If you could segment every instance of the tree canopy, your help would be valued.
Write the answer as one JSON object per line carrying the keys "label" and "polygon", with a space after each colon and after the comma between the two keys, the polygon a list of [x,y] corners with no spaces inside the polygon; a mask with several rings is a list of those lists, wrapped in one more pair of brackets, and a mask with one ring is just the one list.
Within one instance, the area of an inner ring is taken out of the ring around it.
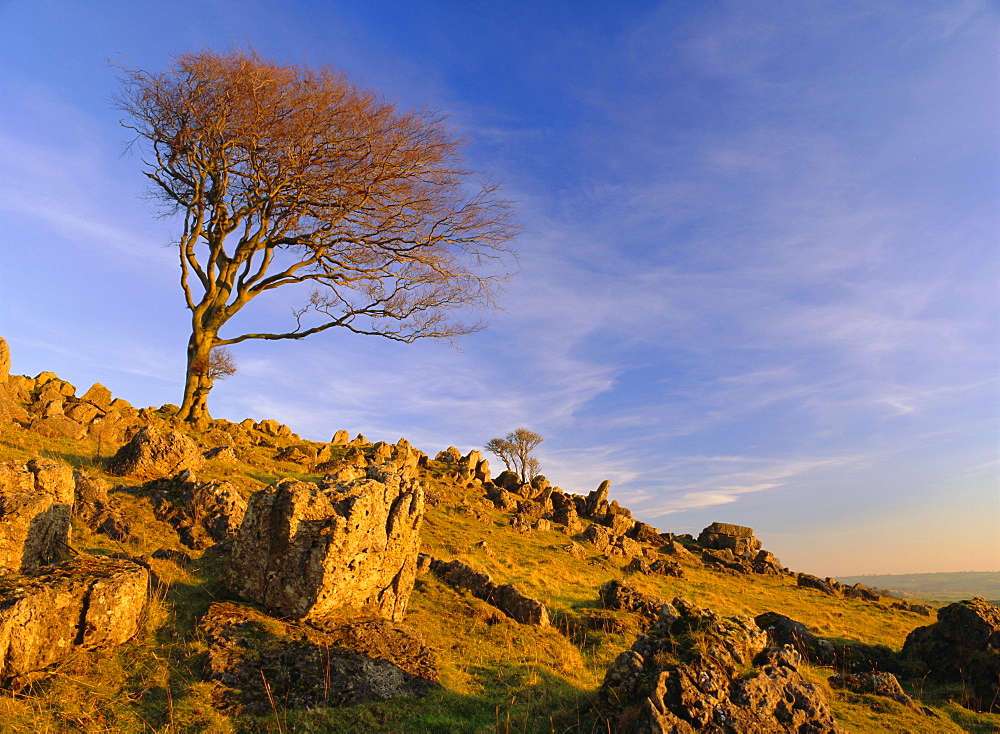
{"label": "tree canopy", "polygon": [[[516,228],[511,204],[501,197],[498,186],[465,170],[460,157],[461,141],[448,129],[442,116],[425,111],[401,111],[375,91],[359,88],[335,68],[280,65],[249,51],[205,52],[180,54],[163,73],[123,67],[117,107],[130,116],[121,124],[134,131],[155,195],[183,220],[177,243],[184,299],[193,317],[181,418],[198,423],[208,419],[207,396],[212,387],[211,350],[253,339],[298,339],[337,327],[405,342],[423,338],[453,338],[483,328],[480,320],[466,321],[469,309],[492,308]],[[287,331],[220,334],[221,329],[253,299],[278,289],[293,290],[302,300],[292,313]]]}
{"label": "tree canopy", "polygon": [[498,456],[504,463],[507,470],[518,474],[522,483],[529,481],[540,473],[540,462],[530,454],[544,439],[540,435],[522,427],[514,430],[502,438],[493,438],[488,441],[484,448],[488,451]]}

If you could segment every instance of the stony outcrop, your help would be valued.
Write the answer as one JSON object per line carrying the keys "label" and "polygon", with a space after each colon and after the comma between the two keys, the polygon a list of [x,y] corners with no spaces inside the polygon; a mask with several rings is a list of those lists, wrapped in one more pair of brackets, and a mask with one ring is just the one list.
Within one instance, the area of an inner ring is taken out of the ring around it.
{"label": "stony outcrop", "polygon": [[136,634],[139,629],[147,593],[148,571],[132,562],[83,555],[72,561],[23,576],[6,576],[0,586],[0,676],[8,686],[17,687],[34,679],[34,674],[65,659],[77,648],[109,648],[122,644]]}
{"label": "stony outcrop", "polygon": [[684,572],[679,563],[662,559],[655,560],[651,563],[647,563],[643,560],[639,558],[633,558],[625,567],[623,570],[629,573],[640,573],[646,575],[656,575],[679,578],[684,577]]}
{"label": "stony outcrop", "polygon": [[176,475],[183,471],[196,471],[205,463],[202,451],[195,442],[180,432],[163,432],[144,425],[128,443],[118,450],[109,462],[108,473],[117,476],[127,476],[143,481],[153,480]]}
{"label": "stony outcrop", "polygon": [[915,666],[915,675],[943,683],[961,683],[967,691],[968,699],[966,705],[975,710],[1000,713],[1000,609],[979,598],[950,604],[938,610],[936,623],[913,630],[908,636],[901,654]]}
{"label": "stony outcrop", "polygon": [[854,642],[831,641],[814,635],[805,625],[777,612],[766,612],[757,616],[755,620],[759,627],[766,631],[771,642],[777,646],[791,645],[810,664],[831,667],[839,671],[852,674],[880,671],[899,674],[902,670],[895,654],[887,647]]}
{"label": "stony outcrop", "polygon": [[599,694],[605,709],[603,724],[607,730],[639,732],[708,732],[715,734],[742,732],[810,732],[816,734],[832,734],[841,732],[821,691],[799,673],[800,656],[792,647],[767,647],[767,636],[747,617],[723,618],[710,610],[698,608],[685,599],[679,598],[662,607],[654,625],[609,667]]}
{"label": "stony outcrop", "polygon": [[838,586],[833,579],[822,579],[813,575],[802,573],[797,574],[797,586],[804,588],[813,589],[821,592],[830,596],[837,596],[839,591]]}
{"label": "stony outcrop", "polygon": [[89,477],[78,471],[73,471],[75,503],[72,512],[92,530],[107,535],[116,540],[127,540],[132,534],[132,524],[125,518],[115,497],[109,494],[110,487],[104,479]]}
{"label": "stony outcrop", "polygon": [[142,492],[151,499],[157,519],[170,524],[177,532],[182,543],[191,549],[203,549],[215,543],[235,537],[242,523],[247,507],[247,502],[238,488],[230,482],[222,481],[201,482],[190,472],[185,471],[172,478],[155,480],[144,485]]}
{"label": "stony outcrop", "polygon": [[606,513],[607,499],[611,484],[610,480],[603,480],[597,489],[588,494],[585,501],[586,514],[592,516]]}
{"label": "stony outcrop", "polygon": [[[430,653],[416,635],[409,634],[398,628],[373,627],[331,634],[277,620],[247,606],[230,603],[214,603],[201,620],[200,627],[209,647],[205,675],[217,685],[214,695],[216,705],[227,712],[262,716],[272,713],[274,700],[284,709],[298,709],[359,703],[425,695],[440,687]],[[364,647],[366,642],[378,649],[369,652],[345,647]]]}
{"label": "stony outcrop", "polygon": [[927,605],[905,602],[895,602],[890,604],[890,608],[917,614],[921,616],[931,616],[933,609]]}
{"label": "stony outcrop", "polygon": [[447,562],[435,558],[431,563],[431,570],[444,582],[456,588],[464,589],[497,608],[509,617],[522,624],[541,626],[548,626],[550,622],[547,610],[541,602],[526,596],[510,584],[499,585],[493,582],[488,574],[477,572],[465,563],[455,560]]}
{"label": "stony outcrop", "polygon": [[723,550],[728,549],[738,556],[748,553],[755,554],[760,550],[762,543],[754,537],[754,532],[752,528],[719,522],[714,522],[701,531],[697,542],[707,549]]}
{"label": "stony outcrop", "polygon": [[355,609],[397,621],[402,619],[413,586],[424,503],[424,488],[400,473],[373,468],[367,478],[323,487],[290,479],[281,480],[252,496],[239,533],[235,539],[227,581],[230,589],[241,596],[264,605],[273,612],[296,619],[319,619],[339,609]]}
{"label": "stony outcrop", "polygon": [[74,498],[73,470],[66,466],[49,460],[35,459],[26,465],[0,464],[0,572],[30,572],[42,566],[60,562],[68,557],[71,515]]}
{"label": "stony outcrop", "polygon": [[877,671],[855,674],[837,674],[828,678],[828,681],[833,688],[844,689],[857,693],[875,695],[890,698],[916,711],[935,716],[929,709],[919,706],[906,694],[895,675],[891,673]]}
{"label": "stony outcrop", "polygon": [[626,536],[618,536],[609,528],[595,523],[588,526],[583,532],[583,536],[592,543],[599,552],[612,556],[630,558],[642,554],[642,548],[638,542]]}
{"label": "stony outcrop", "polygon": [[657,619],[661,610],[667,602],[663,599],[642,593],[633,587],[614,579],[603,584],[599,591],[600,600],[604,608],[615,610],[623,610],[635,612],[651,621]]}

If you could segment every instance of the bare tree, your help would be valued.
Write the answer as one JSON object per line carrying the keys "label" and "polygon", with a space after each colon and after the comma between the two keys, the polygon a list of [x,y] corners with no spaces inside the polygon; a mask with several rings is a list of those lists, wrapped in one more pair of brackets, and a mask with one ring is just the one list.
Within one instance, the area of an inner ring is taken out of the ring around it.
{"label": "bare tree", "polygon": [[[136,141],[149,156],[142,160],[156,196],[184,219],[178,241],[182,290],[192,316],[181,418],[199,425],[208,421],[207,396],[218,375],[207,369],[213,349],[253,339],[299,339],[335,327],[406,342],[422,338],[452,338],[481,329],[481,321],[466,322],[461,312],[492,307],[503,274],[486,274],[483,268],[512,254],[508,244],[516,232],[511,206],[492,183],[479,181],[461,165],[460,142],[446,127],[441,116],[422,111],[400,111],[374,91],[358,88],[336,69],[278,65],[249,51],[180,54],[162,74],[124,67],[116,106],[130,116],[122,124],[137,134]],[[303,296],[286,332],[219,333],[252,299],[280,288]]]}
{"label": "bare tree", "polygon": [[492,438],[485,445],[486,450],[498,456],[504,463],[507,470],[516,473],[522,483],[529,481],[540,473],[540,462],[530,454],[544,439],[538,434],[524,428],[518,428],[501,438]]}

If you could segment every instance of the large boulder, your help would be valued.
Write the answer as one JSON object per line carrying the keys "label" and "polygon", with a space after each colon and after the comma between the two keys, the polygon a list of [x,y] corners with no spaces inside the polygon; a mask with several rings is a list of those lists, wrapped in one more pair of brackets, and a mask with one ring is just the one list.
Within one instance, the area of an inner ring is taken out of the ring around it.
{"label": "large boulder", "polygon": [[913,663],[917,677],[926,676],[939,683],[960,683],[966,691],[968,707],[976,710],[1000,713],[1000,609],[979,598],[950,604],[938,610],[936,623],[913,630],[908,636],[903,646],[902,655]]}
{"label": "large boulder", "polygon": [[72,468],[49,460],[36,459],[24,466],[10,463],[0,465],[0,505],[2,512],[0,519],[0,572],[30,572],[42,566],[60,562],[68,557],[71,518],[75,487]]}
{"label": "large boulder", "polygon": [[609,729],[643,732],[753,732],[833,734],[841,732],[820,689],[805,680],[799,670],[800,658],[795,649],[768,647],[765,634],[747,617],[723,618],[709,609],[699,609],[684,598],[678,598],[662,607],[654,626],[611,664],[598,694],[606,710],[603,723]]}
{"label": "large boulder", "polygon": [[146,481],[175,475],[183,471],[196,471],[205,463],[202,451],[193,440],[179,432],[162,432],[148,426],[143,426],[128,443],[118,450],[109,462],[108,473],[117,476],[127,476]]}
{"label": "large boulder", "polygon": [[260,603],[275,613],[297,619],[320,619],[338,609],[363,610],[395,621],[402,619],[414,583],[424,505],[424,489],[404,475],[372,468],[368,478],[324,487],[291,479],[281,480],[252,496],[240,530],[235,540],[227,581],[230,589],[245,598]]}
{"label": "large boulder", "polygon": [[755,553],[760,550],[762,543],[754,537],[754,532],[752,528],[719,522],[714,522],[700,532],[698,539],[699,544],[708,549],[722,550],[726,549],[730,550],[737,556],[747,553]]}
{"label": "large boulder", "polygon": [[417,634],[383,623],[349,625],[329,633],[275,619],[247,606],[230,603],[214,603],[198,625],[208,644],[207,676],[216,684],[213,694],[216,705],[232,714],[271,715],[274,701],[280,701],[283,709],[298,709],[342,705],[424,695],[440,687],[430,653]]}
{"label": "large boulder", "polygon": [[31,680],[31,675],[65,659],[77,649],[110,648],[126,642],[139,630],[147,595],[148,571],[133,562],[102,557],[82,556],[62,565],[25,576],[8,578],[0,591],[0,677],[10,686],[17,687]]}

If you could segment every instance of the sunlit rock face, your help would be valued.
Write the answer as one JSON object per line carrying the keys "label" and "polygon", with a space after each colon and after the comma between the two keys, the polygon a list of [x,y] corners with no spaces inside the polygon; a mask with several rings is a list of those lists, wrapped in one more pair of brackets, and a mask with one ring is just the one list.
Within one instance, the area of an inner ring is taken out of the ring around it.
{"label": "sunlit rock face", "polygon": [[238,595],[259,603],[275,613],[295,619],[319,619],[341,610],[361,611],[395,621],[402,620],[414,584],[419,537],[424,507],[424,492],[421,484],[411,481],[407,470],[393,463],[370,468],[366,478],[320,486],[291,479],[281,480],[252,496],[239,533],[235,539],[227,584]]}

